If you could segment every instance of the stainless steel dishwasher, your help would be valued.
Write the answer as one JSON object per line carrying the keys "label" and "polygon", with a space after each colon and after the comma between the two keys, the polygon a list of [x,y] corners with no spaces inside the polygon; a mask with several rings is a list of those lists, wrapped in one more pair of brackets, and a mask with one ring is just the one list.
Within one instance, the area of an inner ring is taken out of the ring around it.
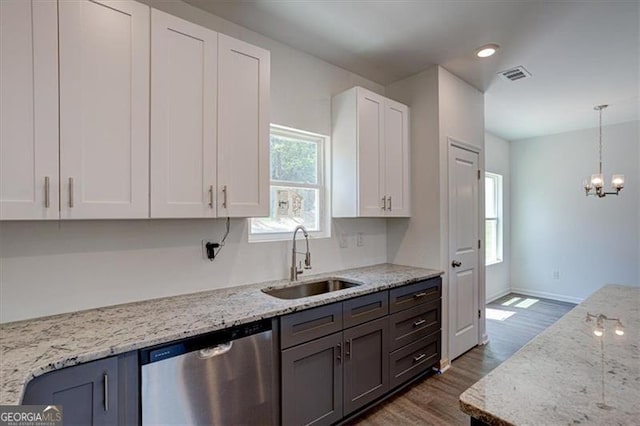
{"label": "stainless steel dishwasher", "polygon": [[265,320],[243,325],[172,343],[140,350],[141,380],[141,408],[143,425],[262,425],[278,423],[277,411],[277,383],[274,379],[274,356],[272,320]]}

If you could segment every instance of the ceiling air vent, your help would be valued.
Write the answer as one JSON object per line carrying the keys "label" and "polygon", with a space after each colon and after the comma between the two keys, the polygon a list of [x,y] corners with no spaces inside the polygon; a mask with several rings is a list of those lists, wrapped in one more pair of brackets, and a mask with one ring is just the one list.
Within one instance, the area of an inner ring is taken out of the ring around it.
{"label": "ceiling air vent", "polygon": [[501,77],[509,81],[516,81],[532,77],[531,74],[522,66],[518,66],[504,71],[497,72]]}

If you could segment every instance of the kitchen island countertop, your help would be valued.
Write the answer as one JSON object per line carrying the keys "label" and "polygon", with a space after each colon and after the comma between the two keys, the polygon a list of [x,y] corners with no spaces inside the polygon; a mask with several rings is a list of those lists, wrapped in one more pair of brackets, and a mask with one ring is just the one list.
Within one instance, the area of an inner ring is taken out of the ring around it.
{"label": "kitchen island countertop", "polygon": [[278,299],[263,293],[263,289],[292,285],[288,280],[272,281],[106,307],[15,322],[0,324],[0,405],[20,404],[26,385],[30,380],[47,372],[142,348],[208,332],[277,316],[439,276],[442,271],[389,264],[371,266],[314,275],[300,280],[301,282],[331,277],[356,282],[362,285],[339,291],[293,300]]}
{"label": "kitchen island countertop", "polygon": [[[510,358],[460,395],[461,409],[474,418],[488,424],[497,425],[551,424],[564,425],[582,424],[635,425],[640,421],[640,288],[607,284],[531,341]],[[604,321],[604,334],[600,337],[594,335],[597,319],[587,320],[587,313],[621,319],[624,335],[616,333],[617,321]]]}

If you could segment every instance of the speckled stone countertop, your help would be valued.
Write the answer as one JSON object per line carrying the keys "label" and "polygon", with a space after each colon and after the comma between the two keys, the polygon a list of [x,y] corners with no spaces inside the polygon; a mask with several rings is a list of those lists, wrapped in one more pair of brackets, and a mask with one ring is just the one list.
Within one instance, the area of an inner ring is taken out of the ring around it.
{"label": "speckled stone countertop", "polygon": [[[509,359],[463,393],[460,397],[461,410],[473,417],[492,425],[576,425],[640,425],[640,288],[607,284],[530,342]],[[624,336],[616,335],[616,321],[605,321],[603,337],[594,336],[596,321],[586,322],[587,313],[620,319],[624,327]]]}
{"label": "speckled stone countertop", "polygon": [[441,271],[388,264],[338,271],[305,277],[301,282],[331,277],[357,282],[361,285],[340,291],[293,300],[283,300],[264,294],[261,289],[291,286],[288,280],[273,281],[139,302],[2,324],[0,326],[0,405],[17,404],[21,401],[26,383],[33,378],[50,371],[117,354],[262,319],[269,318],[442,275]]}

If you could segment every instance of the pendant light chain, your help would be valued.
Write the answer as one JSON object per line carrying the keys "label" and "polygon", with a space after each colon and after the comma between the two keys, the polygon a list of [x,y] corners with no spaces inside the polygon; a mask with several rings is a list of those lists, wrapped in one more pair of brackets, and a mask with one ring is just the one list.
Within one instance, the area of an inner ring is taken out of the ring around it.
{"label": "pendant light chain", "polygon": [[602,112],[603,108],[601,107],[599,110],[599,173],[602,174]]}

